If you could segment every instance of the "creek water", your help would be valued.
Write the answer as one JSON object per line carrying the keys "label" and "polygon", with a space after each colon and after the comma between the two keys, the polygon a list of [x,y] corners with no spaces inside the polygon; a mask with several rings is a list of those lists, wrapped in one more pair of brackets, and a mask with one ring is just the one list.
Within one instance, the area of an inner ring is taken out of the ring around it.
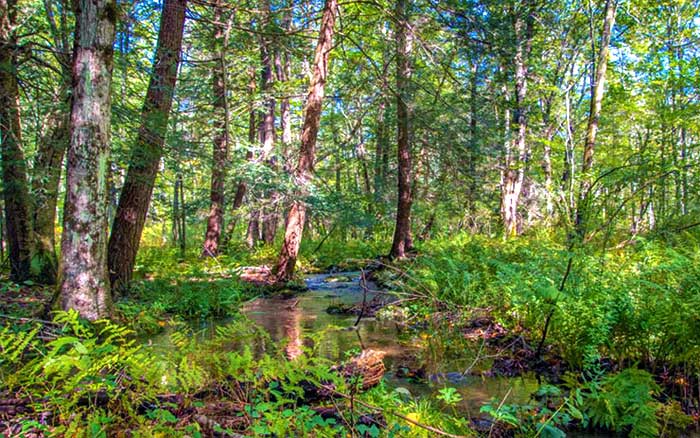
{"label": "creek water", "polygon": [[[252,323],[264,330],[275,343],[275,347],[282,345],[288,358],[292,358],[302,353],[302,348],[312,348],[314,353],[338,363],[354,353],[366,349],[382,351],[386,368],[385,381],[390,388],[398,388],[406,396],[435,399],[441,388],[454,387],[463,398],[455,407],[459,413],[470,416],[477,416],[482,405],[493,399],[498,403],[505,398],[507,403],[525,403],[538,386],[533,376],[509,378],[499,377],[480,377],[479,371],[490,367],[490,359],[476,344],[452,333],[449,326],[439,330],[409,330],[392,320],[363,316],[359,321],[356,314],[329,313],[327,309],[361,304],[364,298],[367,302],[392,298],[371,282],[366,282],[364,289],[360,281],[360,272],[345,272],[334,274],[319,274],[306,277],[307,291],[289,298],[260,297],[243,304],[241,311]],[[204,339],[214,336],[217,326],[231,323],[231,318],[200,323],[191,327]],[[170,346],[169,329],[148,340],[153,349],[166,351]],[[258,343],[254,349],[259,351],[270,347]],[[241,344],[232,341],[231,349],[242,348]]]}
{"label": "creek water", "polygon": [[[346,358],[346,354],[365,349],[383,351],[386,369],[385,380],[389,387],[406,389],[413,397],[435,397],[443,387],[454,387],[463,396],[456,408],[468,415],[478,415],[480,406],[494,398],[500,400],[507,396],[508,403],[525,403],[538,385],[532,376],[514,378],[482,377],[463,373],[470,365],[473,371],[484,364],[476,359],[479,354],[479,345],[461,341],[452,333],[447,333],[407,330],[392,320],[373,317],[362,317],[357,325],[358,315],[328,313],[326,309],[361,304],[364,298],[367,302],[389,298],[370,281],[362,288],[359,271],[339,274],[320,274],[307,277],[306,284],[310,290],[291,299],[259,298],[245,305],[242,310],[245,315],[268,332],[275,341],[286,341],[285,353],[291,357],[300,353],[300,346],[313,347],[316,353],[338,363]],[[415,377],[416,369],[421,374],[420,378]]]}

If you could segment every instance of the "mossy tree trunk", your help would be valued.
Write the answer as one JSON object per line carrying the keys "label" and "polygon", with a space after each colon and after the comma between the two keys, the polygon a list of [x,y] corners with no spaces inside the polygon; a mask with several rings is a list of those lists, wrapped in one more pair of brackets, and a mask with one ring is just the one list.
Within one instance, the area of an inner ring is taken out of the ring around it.
{"label": "mossy tree trunk", "polygon": [[131,280],[136,256],[145,222],[163,150],[164,141],[171,109],[181,52],[187,0],[166,0],[163,6],[154,66],[141,115],[141,124],[136,142],[133,148],[129,166],[116,211],[109,242],[109,267],[111,283],[118,291],[126,288]]}
{"label": "mossy tree trunk", "polygon": [[110,316],[112,303],[107,265],[107,175],[109,167],[111,109],[111,85],[113,65],[113,48],[117,15],[116,0],[80,0],[75,3],[76,22],[73,57],[73,99],[71,112],[70,142],[69,146],[61,255],[59,298],[61,309],[76,309],[82,317],[92,320]]}
{"label": "mossy tree trunk", "polygon": [[312,79],[304,110],[304,119],[302,130],[299,160],[293,176],[299,190],[298,199],[293,201],[287,217],[285,235],[276,270],[276,281],[281,282],[289,281],[293,275],[300,246],[306,218],[307,207],[304,198],[308,191],[308,186],[313,175],[316,143],[319,129],[322,106],[329,65],[329,55],[332,48],[332,43],[338,0],[326,0],[321,24],[319,38],[315,53]]}

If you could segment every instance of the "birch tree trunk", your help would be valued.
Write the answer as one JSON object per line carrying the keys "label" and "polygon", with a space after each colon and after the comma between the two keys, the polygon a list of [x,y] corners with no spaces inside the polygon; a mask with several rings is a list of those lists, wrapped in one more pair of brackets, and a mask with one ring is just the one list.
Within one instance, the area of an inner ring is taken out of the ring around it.
{"label": "birch tree trunk", "polygon": [[59,300],[62,310],[75,309],[82,317],[92,320],[110,316],[112,303],[107,265],[107,176],[109,165],[111,109],[111,86],[113,63],[113,48],[117,15],[116,0],[80,0],[75,2],[75,18],[76,22],[73,57],[73,99],[71,111],[70,145],[69,149],[61,253]]}
{"label": "birch tree trunk", "polygon": [[308,192],[308,186],[313,175],[316,143],[320,122],[323,100],[329,65],[329,56],[332,46],[334,27],[338,5],[338,0],[326,0],[325,2],[319,37],[314,58],[313,74],[304,110],[304,120],[302,131],[299,160],[294,173],[294,178],[300,191],[299,198],[293,201],[287,217],[284,240],[281,250],[276,270],[276,281],[281,282],[289,281],[293,275],[305,224],[307,207],[303,198]]}

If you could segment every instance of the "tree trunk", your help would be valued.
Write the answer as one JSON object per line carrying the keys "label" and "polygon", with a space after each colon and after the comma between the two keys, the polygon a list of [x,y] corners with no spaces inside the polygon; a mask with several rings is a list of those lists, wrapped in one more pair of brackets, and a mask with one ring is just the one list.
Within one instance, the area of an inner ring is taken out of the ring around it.
{"label": "tree trunk", "polygon": [[284,240],[277,265],[276,276],[277,281],[283,282],[288,281],[292,278],[300,246],[306,218],[306,206],[305,201],[302,197],[308,193],[308,185],[313,175],[316,143],[319,127],[326,81],[328,72],[329,54],[331,50],[338,0],[326,0],[325,2],[318,43],[315,52],[313,74],[304,110],[304,120],[302,131],[299,160],[294,173],[294,178],[299,191],[299,198],[293,202],[288,214]]}
{"label": "tree trunk", "polygon": [[184,258],[186,254],[186,240],[187,236],[186,231],[186,209],[183,178],[181,173],[178,173],[177,178],[178,185],[179,191],[179,205],[180,209],[179,226],[179,240],[180,256]]}
{"label": "tree trunk", "polygon": [[15,0],[0,0],[0,138],[2,145],[2,165],[4,202],[8,241],[11,280],[19,282],[29,279],[32,275],[33,237],[30,210],[30,203],[25,160],[22,148],[22,140],[17,73],[17,42],[14,30],[16,23],[17,12]]}
{"label": "tree trunk", "polygon": [[75,309],[82,317],[92,320],[110,316],[112,303],[107,265],[107,175],[109,163],[111,110],[111,86],[113,63],[113,49],[117,16],[116,0],[80,0],[75,3],[75,29],[73,59],[73,99],[71,111],[70,144],[68,158],[62,241],[59,298],[62,310]]}
{"label": "tree trunk", "polygon": [[[280,121],[282,133],[281,141],[282,145],[282,157],[284,161],[283,166],[287,171],[288,165],[287,160],[289,152],[289,148],[292,142],[291,115],[290,97],[284,96],[280,102]],[[284,85],[288,82],[291,75],[291,65],[289,57],[289,51],[285,48],[278,48],[277,54],[275,58],[275,62],[277,81]],[[286,10],[282,20],[282,29],[286,32],[290,32],[293,16],[293,1],[289,1],[286,6]]]}
{"label": "tree trunk", "polygon": [[582,174],[575,219],[576,234],[581,238],[585,235],[587,210],[590,202],[591,178],[591,173],[599,121],[604,90],[610,41],[615,19],[616,7],[616,0],[606,0],[605,7],[605,16],[594,80],[591,84],[591,100],[587,128],[586,141],[583,155]]}
{"label": "tree trunk", "polygon": [[217,55],[218,59],[213,74],[214,116],[217,120],[216,133],[213,143],[213,150],[210,197],[210,208],[202,253],[202,257],[216,257],[219,253],[219,246],[223,225],[224,201],[226,172],[228,159],[229,140],[228,125],[228,115],[225,56],[230,24],[226,26],[222,23],[223,15],[222,7],[218,3],[214,15],[215,26],[214,43],[218,51]]}
{"label": "tree trunk", "polygon": [[[249,82],[248,86],[249,94],[249,118],[248,141],[248,150],[246,154],[246,160],[250,162],[253,158],[252,146],[256,143],[256,112],[254,106],[255,99],[256,81],[255,70],[251,67],[249,70]],[[232,217],[226,228],[223,245],[228,246],[232,237],[236,224],[236,212],[241,206],[247,191],[247,183],[242,177],[238,182],[233,204],[231,209]]]}
{"label": "tree trunk", "polygon": [[398,0],[396,3],[397,35],[397,62],[396,79],[397,101],[397,128],[398,172],[398,198],[395,229],[390,257],[399,259],[405,257],[407,251],[411,249],[411,239],[410,220],[412,201],[411,187],[410,112],[408,103],[410,98],[409,93],[409,85],[411,73],[411,68],[409,57],[412,47],[412,41],[406,8],[407,0]]}
{"label": "tree trunk", "polygon": [[469,133],[470,144],[468,150],[468,207],[469,213],[474,213],[477,196],[477,183],[476,166],[479,155],[479,140],[477,134],[477,127],[478,111],[477,107],[478,91],[477,87],[479,70],[478,60],[475,60],[471,68],[470,89],[470,106]]}
{"label": "tree trunk", "polygon": [[131,280],[134,264],[147,214],[158,168],[163,152],[164,137],[167,129],[181,53],[182,41],[185,20],[186,0],[166,0],[163,6],[154,66],[141,115],[141,124],[119,200],[109,242],[109,269],[112,286],[118,290],[126,288]]}
{"label": "tree trunk", "polygon": [[382,95],[378,104],[376,125],[375,140],[374,173],[374,196],[373,201],[375,204],[375,210],[378,216],[377,219],[383,214],[384,210],[382,205],[384,199],[385,175],[383,171],[383,161],[384,151],[386,147],[385,121],[386,113],[386,99]]}
{"label": "tree trunk", "polygon": [[524,21],[520,13],[515,19],[515,31],[516,47],[514,63],[515,69],[515,130],[514,144],[511,149],[511,154],[507,154],[502,190],[501,210],[505,237],[511,237],[517,235],[522,231],[522,220],[518,211],[526,170],[529,154],[529,150],[526,140],[528,126],[526,97],[527,93],[527,78],[528,72],[527,59],[529,55],[532,41],[533,23],[532,11],[528,8],[525,12],[527,16]]}
{"label": "tree trunk", "polygon": [[249,248],[254,248],[256,243],[260,238],[260,219],[258,210],[251,211],[250,219],[248,225],[246,237],[246,243]]}
{"label": "tree trunk", "polygon": [[542,166],[545,178],[545,196],[547,220],[552,220],[554,212],[553,197],[552,172],[551,147],[552,141],[554,134],[555,128],[550,118],[548,109],[544,122],[545,123],[543,152],[543,159]]}
{"label": "tree trunk", "polygon": [[[69,38],[67,26],[57,23],[54,17],[54,6],[50,0],[45,0],[44,5],[50,27],[55,50],[54,55],[60,66],[60,76],[56,94],[57,104],[48,117],[48,133],[37,146],[37,151],[32,174],[32,192],[35,207],[32,215],[35,244],[35,264],[38,269],[38,281],[47,284],[55,284],[58,265],[55,247],[55,233],[56,211],[60,180],[64,157],[70,141],[70,98],[71,74],[70,65],[71,61],[68,43]],[[61,8],[69,8],[67,4],[61,1]]]}

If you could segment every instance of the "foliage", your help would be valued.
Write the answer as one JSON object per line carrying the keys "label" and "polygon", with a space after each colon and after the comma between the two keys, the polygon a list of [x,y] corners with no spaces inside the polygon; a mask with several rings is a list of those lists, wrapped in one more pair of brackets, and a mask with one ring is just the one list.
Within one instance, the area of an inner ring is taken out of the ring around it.
{"label": "foliage", "polygon": [[[642,240],[635,246],[602,254],[588,251],[571,252],[556,242],[561,237],[540,235],[505,242],[477,235],[462,234],[458,236],[427,242],[421,249],[423,255],[401,268],[410,270],[410,276],[403,277],[400,282],[407,291],[422,291],[446,303],[477,308],[491,307],[502,322],[513,328],[526,328],[534,340],[539,339],[546,316],[554,308],[551,330],[547,340],[572,366],[583,366],[604,357],[623,362],[641,361],[650,366],[660,364],[696,366],[690,358],[700,355],[700,328],[696,311],[700,298],[697,287],[700,276],[700,253],[695,235],[687,234],[685,238],[671,241],[658,239]],[[574,261],[562,293],[558,290],[565,274],[569,257]]]}

